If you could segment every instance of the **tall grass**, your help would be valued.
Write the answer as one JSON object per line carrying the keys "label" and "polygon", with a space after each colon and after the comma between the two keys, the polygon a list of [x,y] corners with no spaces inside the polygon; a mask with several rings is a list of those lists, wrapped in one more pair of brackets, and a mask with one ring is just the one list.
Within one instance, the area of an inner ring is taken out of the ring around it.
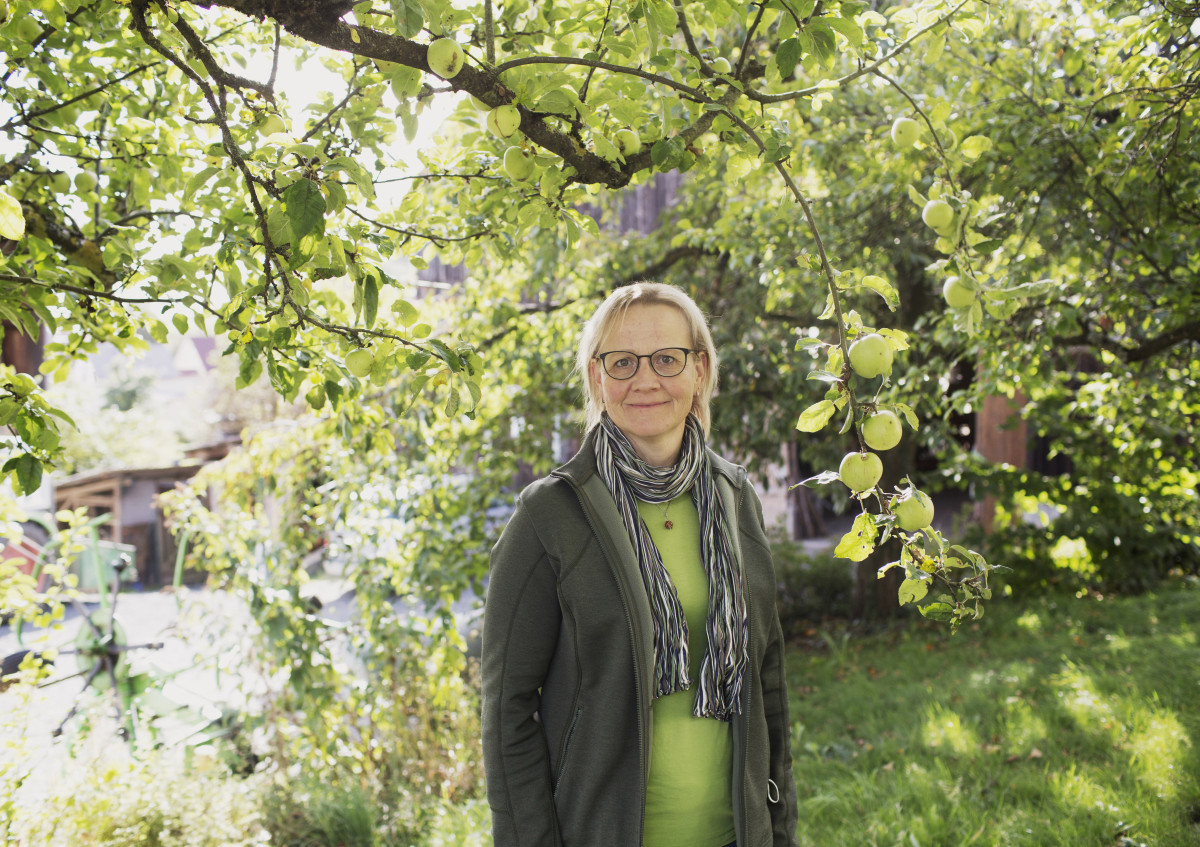
{"label": "tall grass", "polygon": [[1125,599],[1043,598],[1021,609],[995,601],[984,620],[954,635],[921,622],[909,622],[885,634],[843,643],[833,652],[793,652],[789,657],[796,781],[800,798],[800,842],[806,845],[905,845],[911,847],[938,845],[1151,845],[1157,847],[1200,845],[1200,591],[1194,587]]}

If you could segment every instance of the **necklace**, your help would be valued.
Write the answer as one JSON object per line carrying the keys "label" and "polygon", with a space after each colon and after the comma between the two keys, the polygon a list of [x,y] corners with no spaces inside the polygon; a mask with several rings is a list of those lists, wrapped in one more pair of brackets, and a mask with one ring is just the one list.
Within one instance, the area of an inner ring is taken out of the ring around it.
{"label": "necklace", "polygon": [[[662,509],[665,529],[669,530],[673,528],[673,522],[669,520],[668,515],[671,504],[672,501],[667,501],[664,509]],[[656,505],[661,507],[661,503]]]}

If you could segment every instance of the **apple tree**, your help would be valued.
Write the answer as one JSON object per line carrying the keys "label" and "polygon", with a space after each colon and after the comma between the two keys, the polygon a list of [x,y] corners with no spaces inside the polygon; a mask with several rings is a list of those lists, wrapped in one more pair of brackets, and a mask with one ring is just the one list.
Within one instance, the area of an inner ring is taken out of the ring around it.
{"label": "apple tree", "polygon": [[[45,2],[12,13],[1,31],[11,62],[3,81],[10,154],[4,167],[5,317],[31,334],[39,323],[57,331],[42,369],[53,376],[103,340],[132,348],[175,329],[219,333],[238,360],[243,384],[265,377],[286,398],[299,398],[351,430],[365,393],[395,381],[450,416],[476,413],[486,366],[474,339],[426,321],[385,269],[398,256],[420,265],[424,250],[480,270],[513,259],[538,235],[582,255],[598,230],[586,204],[659,171],[701,172],[712,167],[770,184],[810,245],[767,266],[768,275],[808,268],[830,332],[811,340],[826,393],[806,419],[811,430],[835,415],[849,433],[879,404],[877,387],[851,367],[850,348],[859,337],[879,334],[890,351],[907,347],[906,333],[864,321],[857,298],[897,300],[894,283],[881,273],[848,274],[825,248],[811,196],[820,187],[801,167],[795,127],[836,102],[844,92],[908,63],[916,46],[969,42],[983,34],[989,12],[983,4],[922,2],[876,11],[859,1],[670,4],[662,0],[610,5],[460,4],[398,0],[386,8],[343,2]],[[978,612],[990,565],[927,529],[907,537],[903,563],[911,600],[939,585],[939,598],[922,610],[955,623]],[[20,374],[12,374],[7,402],[18,436],[5,467],[26,488],[56,448],[57,418]],[[418,113],[432,100],[464,94],[453,141],[424,156],[421,173],[404,172],[391,152],[397,132],[413,133]],[[328,66],[341,85],[294,116],[276,89],[281,63]],[[859,482],[856,496],[879,505],[879,515],[865,510],[842,546],[851,558],[864,556],[893,529],[888,494]],[[927,192],[955,209],[939,243],[970,242],[973,230],[964,196],[949,177]],[[572,279],[538,280],[541,301],[575,301],[587,294]],[[924,116],[933,138],[947,137],[946,114]],[[492,323],[522,319],[500,299]],[[383,189],[398,179],[411,184],[401,199]],[[966,274],[979,258],[962,254]],[[333,282],[348,279],[348,297]]]}

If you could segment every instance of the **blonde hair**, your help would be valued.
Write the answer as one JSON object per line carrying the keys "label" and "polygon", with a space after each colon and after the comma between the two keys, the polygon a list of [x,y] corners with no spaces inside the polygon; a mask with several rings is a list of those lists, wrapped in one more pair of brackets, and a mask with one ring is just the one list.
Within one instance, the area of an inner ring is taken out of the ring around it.
{"label": "blonde hair", "polygon": [[586,432],[600,423],[603,407],[597,386],[592,383],[590,365],[594,358],[601,352],[599,348],[608,335],[623,320],[630,307],[648,305],[668,305],[677,309],[684,317],[688,324],[692,347],[705,355],[707,367],[697,397],[693,400],[692,411],[698,418],[707,436],[711,419],[710,405],[717,388],[719,359],[706,318],[694,300],[677,287],[659,283],[640,282],[616,289],[607,297],[584,326],[576,359],[576,368],[582,379]]}

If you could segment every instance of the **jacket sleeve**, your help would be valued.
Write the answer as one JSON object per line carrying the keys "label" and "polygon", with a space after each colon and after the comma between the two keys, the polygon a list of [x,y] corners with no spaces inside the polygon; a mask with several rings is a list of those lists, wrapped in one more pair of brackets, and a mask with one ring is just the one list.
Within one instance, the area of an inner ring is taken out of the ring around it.
{"label": "jacket sleeve", "polygon": [[[776,606],[771,603],[771,638],[766,647],[760,674],[770,746],[770,772],[778,792],[778,800],[769,804],[772,820],[772,847],[798,847],[797,829],[798,817],[798,806],[791,751],[790,720],[783,633]],[[760,527],[765,530],[761,503],[751,487],[751,495]]]}
{"label": "jacket sleeve", "polygon": [[487,796],[492,815],[494,847],[558,847],[561,843],[554,808],[550,761],[545,736],[537,717],[542,689],[555,649],[561,620],[556,574],[534,526],[530,508],[520,502],[493,550],[485,604],[482,650],[483,715],[482,726]]}

